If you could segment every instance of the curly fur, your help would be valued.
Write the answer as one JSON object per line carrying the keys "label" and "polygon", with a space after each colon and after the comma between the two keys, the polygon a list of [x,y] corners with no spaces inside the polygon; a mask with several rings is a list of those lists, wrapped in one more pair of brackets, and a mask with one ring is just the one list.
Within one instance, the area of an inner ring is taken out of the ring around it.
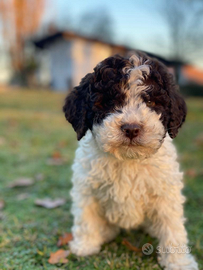
{"label": "curly fur", "polygon": [[[90,255],[99,252],[102,244],[112,240],[119,232],[119,228],[129,229],[141,226],[153,236],[158,238],[161,247],[166,248],[170,246],[187,245],[187,235],[184,225],[184,217],[183,208],[184,198],[181,192],[183,185],[175,148],[172,143],[172,139],[177,135],[178,131],[185,119],[186,113],[186,104],[178,92],[176,84],[164,65],[142,53],[138,53],[130,58],[123,58],[119,56],[110,57],[98,64],[94,71],[81,80],[81,84],[73,89],[66,99],[64,110],[66,118],[73,126],[80,141],[73,166],[73,186],[71,194],[73,200],[72,211],[74,218],[73,233],[74,239],[70,244],[71,251],[80,256]],[[168,253],[160,253],[159,264],[169,270],[176,269],[199,269],[191,254]],[[121,128],[122,124],[139,124],[140,128],[138,135],[133,138],[127,138]]]}

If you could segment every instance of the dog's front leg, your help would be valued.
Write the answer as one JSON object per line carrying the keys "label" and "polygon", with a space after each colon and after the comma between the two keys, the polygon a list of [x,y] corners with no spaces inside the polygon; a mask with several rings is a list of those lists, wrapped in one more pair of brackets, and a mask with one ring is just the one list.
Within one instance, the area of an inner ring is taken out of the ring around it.
{"label": "dog's front leg", "polygon": [[158,205],[156,202],[155,210],[151,217],[152,223],[149,229],[149,233],[159,239],[159,245],[157,248],[158,257],[160,265],[167,270],[197,270],[198,266],[193,257],[190,253],[190,249],[187,245],[188,241],[187,237],[187,233],[184,226],[183,207],[182,203],[178,199],[170,200],[164,199],[159,201]]}
{"label": "dog's front leg", "polygon": [[72,213],[74,216],[74,224],[72,228],[73,238],[69,245],[70,245],[71,252],[79,256],[86,256],[98,253],[100,251],[101,245],[105,242],[111,241],[116,236],[119,230],[116,226],[110,225],[102,215],[100,207],[97,201],[93,198],[89,197],[87,198],[81,197],[81,194],[75,193],[73,199]]}

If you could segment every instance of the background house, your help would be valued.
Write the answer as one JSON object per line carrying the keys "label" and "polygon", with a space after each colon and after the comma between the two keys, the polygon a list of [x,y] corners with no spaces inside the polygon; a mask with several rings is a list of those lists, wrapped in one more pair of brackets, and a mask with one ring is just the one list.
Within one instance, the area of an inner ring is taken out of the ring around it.
{"label": "background house", "polygon": [[128,47],[113,44],[96,39],[85,37],[72,32],[59,32],[52,34],[34,41],[33,42],[37,50],[37,58],[40,63],[37,73],[38,80],[40,84],[44,84],[49,83],[52,89],[59,91],[64,91],[79,83],[82,77],[93,70],[94,67],[102,60],[111,55],[118,54],[116,53],[123,55],[129,51]]}
{"label": "background house", "polygon": [[0,71],[1,69],[0,76],[0,84],[4,85],[7,84],[11,76],[11,72],[10,61],[9,56],[7,52],[3,46],[1,46],[0,49]]}
{"label": "background house", "polygon": [[191,65],[184,65],[182,68],[181,73],[182,77],[181,78],[181,84],[182,84],[186,85],[190,83],[192,84],[196,84],[200,86],[203,86],[203,68],[202,70],[195,67]]}
{"label": "background house", "polygon": [[[35,54],[39,63],[39,67],[37,71],[37,76],[36,80],[39,85],[48,86],[57,91],[66,91],[73,86],[78,85],[82,77],[83,77],[88,73],[93,71],[93,69],[99,62],[108,57],[115,54],[126,55],[133,52],[133,49],[129,47],[102,41],[98,39],[87,37],[71,32],[65,31],[67,32],[56,32],[39,38],[32,41],[36,49]],[[181,70],[182,62],[168,60],[155,54],[149,53],[148,56],[155,57],[165,64],[170,69],[168,70],[179,78]]]}

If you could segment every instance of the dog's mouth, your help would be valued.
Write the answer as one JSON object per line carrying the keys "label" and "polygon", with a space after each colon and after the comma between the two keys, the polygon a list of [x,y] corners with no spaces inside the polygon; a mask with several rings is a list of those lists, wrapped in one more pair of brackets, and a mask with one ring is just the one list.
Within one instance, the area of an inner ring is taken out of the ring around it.
{"label": "dog's mouth", "polygon": [[141,145],[136,144],[138,145],[132,144],[122,144],[121,146],[127,149],[133,149],[131,150],[135,149],[136,151],[136,148],[141,147]]}
{"label": "dog's mouth", "polygon": [[160,147],[163,141],[163,138],[157,141],[157,139],[155,142],[145,141],[141,141],[141,138],[137,138],[135,139],[126,141],[126,140],[121,143],[120,146],[124,151],[132,151],[136,153],[144,151],[145,152],[153,152],[153,153],[157,151]]}
{"label": "dog's mouth", "polygon": [[137,140],[131,140],[127,141],[124,141],[121,145],[126,147],[133,148],[138,146],[142,146],[141,142],[140,142]]}

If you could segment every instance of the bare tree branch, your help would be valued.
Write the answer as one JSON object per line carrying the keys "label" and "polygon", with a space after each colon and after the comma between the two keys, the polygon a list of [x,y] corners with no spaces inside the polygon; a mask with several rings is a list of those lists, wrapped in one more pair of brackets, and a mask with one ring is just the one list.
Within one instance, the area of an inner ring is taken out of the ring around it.
{"label": "bare tree branch", "polygon": [[112,20],[109,14],[106,10],[107,9],[100,8],[100,9],[89,11],[82,16],[79,24],[79,28],[81,33],[92,37],[106,41],[112,41],[112,37],[113,33],[112,26],[113,25]]}
{"label": "bare tree branch", "polygon": [[175,59],[181,61],[194,61],[194,59],[198,58],[203,49],[203,2],[199,0],[171,0],[169,1],[165,0],[163,5],[161,9],[161,13],[165,21],[167,26],[170,39],[170,43],[169,47],[171,52],[171,56]]}

